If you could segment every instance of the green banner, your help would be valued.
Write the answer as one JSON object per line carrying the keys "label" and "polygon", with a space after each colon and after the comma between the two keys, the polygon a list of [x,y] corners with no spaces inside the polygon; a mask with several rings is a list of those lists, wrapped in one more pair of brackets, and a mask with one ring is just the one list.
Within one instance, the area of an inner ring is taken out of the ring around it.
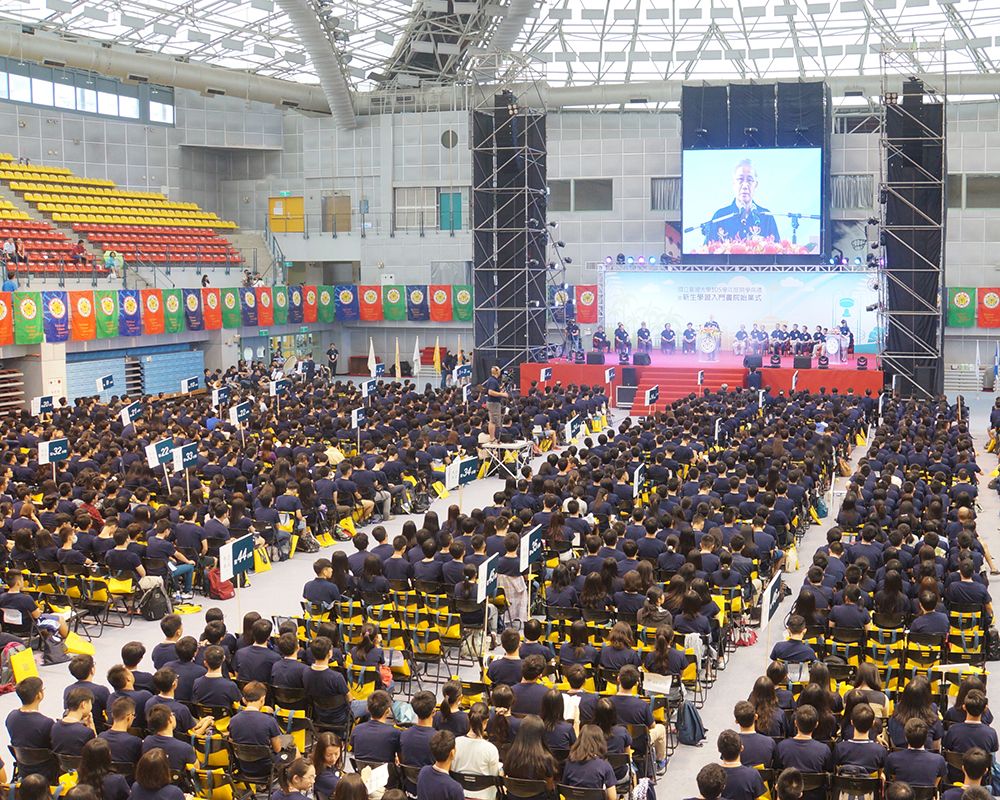
{"label": "green banner", "polygon": [[470,285],[455,285],[453,288],[453,319],[456,321],[472,321],[473,317],[473,287]]}
{"label": "green banner", "polygon": [[118,336],[119,326],[118,292],[114,290],[98,290],[94,292],[95,300],[96,333],[98,339],[113,338]]}
{"label": "green banner", "polygon": [[16,292],[13,296],[13,305],[14,340],[16,344],[32,344],[41,343],[44,337],[43,312],[40,292]]}
{"label": "green banner", "polygon": [[335,314],[334,287],[329,285],[320,285],[318,288],[318,307],[317,311],[318,321],[322,323],[331,323],[335,321]]}
{"label": "green banner", "polygon": [[388,285],[382,287],[383,303],[383,313],[384,319],[388,320],[401,321],[406,320],[406,299],[405,286],[399,285]]}
{"label": "green banner", "polygon": [[967,287],[954,287],[948,289],[948,299],[947,326],[954,327],[973,327],[975,323],[976,306],[975,297],[975,289]]}
{"label": "green banner", "polygon": [[239,328],[242,323],[241,303],[238,289],[234,288],[223,288],[221,291],[222,321],[223,327],[228,329]]}
{"label": "green banner", "polygon": [[287,287],[283,286],[274,286],[272,291],[273,297],[273,308],[274,324],[278,325],[287,324],[288,304]]}
{"label": "green banner", "polygon": [[162,293],[163,295],[164,313],[164,329],[166,333],[176,333],[183,332],[185,328],[182,289],[164,289]]}

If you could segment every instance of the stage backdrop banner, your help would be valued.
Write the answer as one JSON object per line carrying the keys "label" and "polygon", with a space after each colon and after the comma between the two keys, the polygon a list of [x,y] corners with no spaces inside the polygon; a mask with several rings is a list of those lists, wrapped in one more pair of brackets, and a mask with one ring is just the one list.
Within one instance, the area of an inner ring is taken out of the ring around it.
{"label": "stage backdrop banner", "polygon": [[12,295],[8,292],[0,292],[0,345],[6,345],[13,344],[14,339],[13,328]]}
{"label": "stage backdrop banner", "polygon": [[45,340],[49,343],[55,343],[69,341],[69,321],[68,298],[66,291],[42,291]]}
{"label": "stage backdrop banner", "polygon": [[575,285],[576,309],[576,321],[581,324],[594,324],[598,322],[597,285]]}
{"label": "stage backdrop banner", "polygon": [[[634,339],[641,322],[645,322],[652,331],[654,344],[658,345],[660,331],[668,321],[676,331],[683,330],[690,321],[698,329],[713,316],[722,328],[723,347],[729,350],[734,335],[742,324],[749,331],[754,323],[763,324],[769,332],[777,324],[807,326],[811,332],[817,324],[831,328],[845,318],[857,345],[880,342],[876,311],[865,311],[866,307],[878,302],[877,291],[870,286],[871,276],[864,273],[759,273],[733,272],[701,273],[660,271],[656,272],[608,272],[605,278],[605,328],[610,331],[621,321]],[[583,331],[585,339],[593,331]]]}
{"label": "stage backdrop banner", "polygon": [[451,322],[453,318],[452,297],[452,286],[448,285],[429,285],[430,303],[430,320],[440,322]]}
{"label": "stage backdrop banner", "polygon": [[258,326],[258,311],[257,296],[254,288],[239,288],[242,323],[245,326],[250,326],[254,327]]}
{"label": "stage backdrop banner", "polygon": [[142,326],[144,335],[153,335],[165,333],[165,319],[162,290],[154,288],[140,290],[140,294],[142,301]]}
{"label": "stage backdrop banner", "polygon": [[953,287],[948,289],[948,307],[946,324],[950,327],[973,327],[975,323],[975,316],[974,289],[970,287]]}
{"label": "stage backdrop banner", "polygon": [[473,320],[473,294],[471,285],[455,285],[453,289],[453,313],[455,321],[469,322]]}
{"label": "stage backdrop banner", "polygon": [[273,302],[273,297],[271,287],[257,287],[255,289],[258,311],[258,325],[264,327],[274,325]]}
{"label": "stage backdrop banner", "polygon": [[977,291],[977,326],[981,328],[993,328],[1000,327],[1000,288],[990,287],[979,287]]}
{"label": "stage backdrop banner", "polygon": [[363,321],[381,321],[383,318],[383,311],[380,287],[376,285],[362,285],[358,287],[358,292],[360,304],[360,319]]}
{"label": "stage backdrop banner", "polygon": [[301,285],[293,285],[288,287],[288,323],[299,325],[303,323],[303,291]]}
{"label": "stage backdrop banner", "polygon": [[164,331],[170,334],[180,333],[185,330],[183,294],[182,289],[163,289]]}
{"label": "stage backdrop banner", "polygon": [[392,321],[402,321],[406,319],[406,308],[405,287],[401,285],[387,285],[382,287],[382,296],[384,319]]}
{"label": "stage backdrop banner", "polygon": [[427,321],[429,318],[429,308],[426,285],[406,285],[407,318],[411,321]]}
{"label": "stage backdrop banner", "polygon": [[336,317],[336,307],[334,297],[334,287],[330,285],[320,285],[318,288],[318,320],[323,323],[331,323],[335,321]]}
{"label": "stage backdrop banner", "polygon": [[86,341],[93,340],[96,335],[94,308],[94,291],[69,291],[71,338],[75,341]]}

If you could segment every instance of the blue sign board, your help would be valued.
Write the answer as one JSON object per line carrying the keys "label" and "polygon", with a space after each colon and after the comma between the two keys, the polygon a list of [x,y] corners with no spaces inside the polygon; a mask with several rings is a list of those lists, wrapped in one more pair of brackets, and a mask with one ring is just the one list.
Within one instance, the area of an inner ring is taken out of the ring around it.
{"label": "blue sign board", "polygon": [[462,379],[471,378],[472,372],[471,364],[464,364],[455,367],[452,373],[453,375],[453,379],[457,381]]}
{"label": "blue sign board", "polygon": [[229,403],[231,395],[231,389],[227,386],[223,386],[212,390],[212,407],[219,408]]}
{"label": "blue sign board", "polygon": [[610,367],[605,370],[605,383],[612,383],[615,379],[616,375],[616,371],[615,367]]}
{"label": "blue sign board", "polygon": [[31,409],[31,413],[36,416],[43,414],[51,414],[54,410],[54,399],[52,395],[40,396],[32,398]]}
{"label": "blue sign board", "polygon": [[122,408],[120,416],[123,426],[130,424],[140,417],[142,413],[142,405],[138,402],[133,402]]}
{"label": "blue sign board", "polygon": [[651,406],[657,402],[659,398],[659,385],[656,385],[646,390],[645,395],[646,405]]}
{"label": "blue sign board", "polygon": [[39,464],[55,463],[60,461],[65,460],[69,457],[69,445],[67,437],[53,440],[39,442]]}
{"label": "blue sign board", "polygon": [[352,429],[358,429],[366,420],[365,408],[356,408],[351,411],[351,425]]}
{"label": "blue sign board", "polygon": [[230,408],[229,415],[231,424],[238,426],[244,425],[249,418],[252,411],[252,405],[250,401],[245,401]]}
{"label": "blue sign board", "polygon": [[187,393],[196,390],[199,385],[199,378],[195,376],[196,377],[189,377],[181,380],[180,385],[180,389],[181,393]]}
{"label": "blue sign board", "polygon": [[519,553],[519,570],[523,572],[528,569],[529,565],[541,559],[543,548],[543,533],[542,526],[538,525],[526,532],[521,534]]}
{"label": "blue sign board", "polygon": [[376,390],[376,385],[377,385],[375,380],[364,381],[361,385],[362,393],[362,397],[366,398],[374,394]]}
{"label": "blue sign board", "polygon": [[254,534],[249,534],[240,538],[227,542],[220,547],[219,567],[221,580],[230,580],[235,576],[243,574],[253,568]]}
{"label": "blue sign board", "polygon": [[377,378],[384,377],[385,373],[385,364],[380,362],[376,364],[373,376]]}
{"label": "blue sign board", "polygon": [[114,388],[114,378],[113,374],[107,374],[96,379],[95,383],[98,393]]}
{"label": "blue sign board", "polygon": [[450,490],[457,488],[475,480],[479,469],[479,459],[475,457],[463,458],[453,460],[446,468],[445,475],[445,487]]}
{"label": "blue sign board", "polygon": [[544,382],[551,380],[553,372],[551,367],[544,367],[540,369],[540,374],[539,381]]}
{"label": "blue sign board", "polygon": [[476,602],[481,603],[488,597],[495,596],[497,590],[498,576],[498,568],[499,554],[495,554],[479,565],[477,581],[477,593]]}
{"label": "blue sign board", "polygon": [[157,467],[173,459],[174,440],[172,436],[146,446],[147,461],[150,467]]}
{"label": "blue sign board", "polygon": [[290,386],[290,380],[282,378],[283,379],[273,380],[269,382],[269,393],[272,397],[286,394]]}

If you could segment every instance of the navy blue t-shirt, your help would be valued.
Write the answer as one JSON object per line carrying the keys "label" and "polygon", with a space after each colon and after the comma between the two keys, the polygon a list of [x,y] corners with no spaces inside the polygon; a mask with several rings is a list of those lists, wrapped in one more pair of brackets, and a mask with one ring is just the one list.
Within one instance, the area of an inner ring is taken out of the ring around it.
{"label": "navy blue t-shirt", "polygon": [[808,662],[816,660],[816,654],[812,647],[801,641],[793,640],[777,642],[773,647],[770,656],[770,660],[780,660],[787,663],[797,663]]}
{"label": "navy blue t-shirt", "polygon": [[80,722],[65,722],[61,720],[55,720],[51,730],[51,748],[55,753],[65,755],[79,755],[86,743],[95,737],[94,730]]}
{"label": "navy blue t-shirt", "polygon": [[521,670],[522,662],[520,658],[514,659],[503,657],[494,660],[489,666],[487,673],[488,678],[492,684],[504,684],[511,686],[521,681]]}
{"label": "navy blue t-shirt", "polygon": [[617,781],[614,771],[606,759],[596,758],[581,762],[567,761],[564,767],[562,782],[567,785],[585,788],[594,788],[605,789],[616,785]]}
{"label": "navy blue t-shirt", "polygon": [[400,747],[400,731],[391,724],[370,720],[354,727],[351,734],[351,741],[354,757],[361,761],[380,763],[394,763]]}
{"label": "navy blue t-shirt", "polygon": [[756,766],[761,765],[765,768],[769,769],[773,763],[776,745],[775,741],[772,737],[759,733],[741,733],[740,737],[743,744],[743,749],[741,753],[741,762],[747,766]]}
{"label": "navy blue t-shirt", "polygon": [[880,771],[884,765],[887,755],[886,749],[880,743],[869,740],[852,740],[839,741],[834,748],[834,762],[837,767],[846,765],[862,767],[868,774]]}
{"label": "navy blue t-shirt", "polygon": [[145,737],[142,742],[142,750],[143,754],[154,748],[160,748],[164,750],[170,763],[171,769],[176,770],[183,770],[187,765],[195,762],[196,756],[194,749],[191,745],[169,736],[154,734]]}
{"label": "navy blue t-shirt", "polygon": [[520,714],[540,714],[542,699],[549,689],[545,685],[538,683],[518,683],[511,687],[514,697],[512,712]]}
{"label": "navy blue t-shirt", "polygon": [[273,664],[281,659],[280,654],[263,646],[254,645],[238,650],[233,660],[233,666],[238,679],[244,681],[257,681],[267,684],[271,679],[271,672]]}
{"label": "navy blue t-shirt", "polygon": [[906,749],[894,751],[887,756],[885,768],[886,777],[891,780],[899,780],[913,785],[930,786],[936,785],[939,779],[943,780],[947,774],[947,767],[945,759],[939,754],[931,751]]}
{"label": "navy blue t-shirt", "polygon": [[414,725],[402,731],[400,735],[399,756],[400,763],[412,766],[425,766],[433,763],[434,759],[431,754],[429,744],[431,739],[436,732],[436,728]]}
{"label": "navy blue t-shirt", "polygon": [[121,731],[108,730],[99,734],[98,738],[104,739],[108,744],[111,751],[112,762],[133,764],[138,761],[142,753],[142,741],[134,735]]}
{"label": "navy blue t-shirt", "polygon": [[810,739],[806,740],[787,738],[777,743],[777,760],[782,768],[794,767],[804,772],[824,772],[829,771],[832,764],[832,754],[830,748],[822,742]]}
{"label": "navy blue t-shirt", "polygon": [[724,767],[727,779],[723,795],[727,800],[754,800],[764,794],[765,788],[759,770],[748,766],[741,766],[737,767]]}
{"label": "navy blue t-shirt", "polygon": [[224,677],[216,677],[202,676],[193,682],[192,701],[204,705],[224,707],[230,707],[240,702],[242,698],[240,690],[234,682]]}
{"label": "navy blue t-shirt", "polygon": [[422,767],[419,773],[416,790],[417,800],[465,800],[464,790],[461,785],[447,774],[432,765]]}

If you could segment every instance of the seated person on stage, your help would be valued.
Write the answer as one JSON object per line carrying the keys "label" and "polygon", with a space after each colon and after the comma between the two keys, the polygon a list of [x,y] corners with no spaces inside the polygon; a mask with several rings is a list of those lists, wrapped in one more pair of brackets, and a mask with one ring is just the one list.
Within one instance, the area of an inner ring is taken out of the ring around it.
{"label": "seated person on stage", "polygon": [[781,336],[780,334],[781,350],[782,354],[787,354],[789,351],[789,333],[787,324],[782,324],[781,326]]}
{"label": "seated person on stage", "polygon": [[817,325],[816,329],[812,335],[812,342],[813,348],[811,354],[815,356],[825,355],[825,337],[821,326]]}
{"label": "seated person on stage", "polygon": [[598,326],[592,337],[593,350],[604,353],[610,351],[610,343],[602,325]]}
{"label": "seated person on stage", "polygon": [[797,324],[793,324],[791,330],[788,334],[788,350],[793,354],[797,354],[800,342],[800,332]]}
{"label": "seated person on stage", "polygon": [[665,323],[664,327],[660,334],[661,342],[661,352],[668,354],[673,354],[676,349],[676,333],[672,328],[670,323]]}
{"label": "seated person on stage", "polygon": [[750,353],[757,355],[763,354],[766,346],[766,335],[755,322],[752,327],[749,337],[750,341]]}
{"label": "seated person on stage", "polygon": [[747,346],[749,335],[745,328],[745,324],[741,324],[739,330],[734,334],[733,351],[734,355],[742,355],[746,353]]}
{"label": "seated person on stage", "polygon": [[689,322],[682,334],[682,353],[694,353],[696,343],[697,333],[693,327],[693,323]]}
{"label": "seated person on stage", "polygon": [[623,323],[619,323],[614,332],[614,343],[616,351],[620,354],[623,353],[628,354],[631,349],[631,343],[629,334],[625,329]]}
{"label": "seated person on stage", "polygon": [[772,353],[782,353],[782,339],[780,325],[776,325],[775,327],[770,333],[769,339],[770,343],[770,349]]}
{"label": "seated person on stage", "polygon": [[651,333],[645,322],[641,322],[640,327],[637,332],[637,352],[643,352],[647,353],[651,351]]}
{"label": "seated person on stage", "polygon": [[802,324],[800,327],[800,354],[811,354],[813,349],[813,339],[807,324]]}

